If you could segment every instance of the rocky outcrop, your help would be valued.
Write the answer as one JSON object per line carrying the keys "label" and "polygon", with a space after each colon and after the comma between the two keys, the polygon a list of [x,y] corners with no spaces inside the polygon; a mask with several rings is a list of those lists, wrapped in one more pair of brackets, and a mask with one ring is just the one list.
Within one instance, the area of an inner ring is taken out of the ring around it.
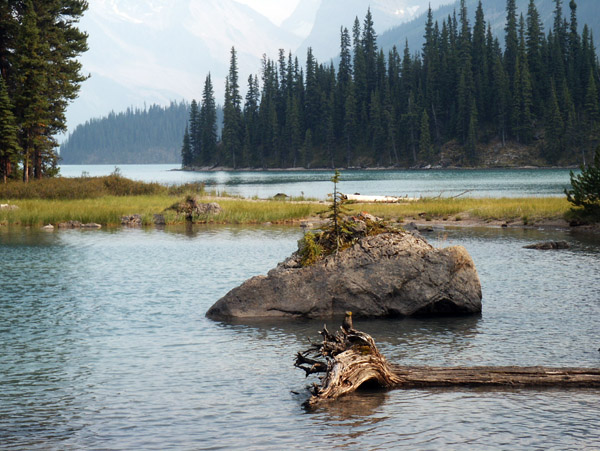
{"label": "rocky outcrop", "polygon": [[300,317],[315,318],[343,315],[345,311],[353,311],[354,315],[368,317],[392,317],[418,315],[440,315],[477,313],[481,311],[481,286],[473,261],[464,247],[456,246],[443,249],[435,249],[423,239],[407,232],[381,234],[362,238],[350,248],[325,258],[307,267],[302,267],[297,252],[264,276],[253,277],[228,293],[211,307],[206,314],[209,318],[216,319],[263,317]]}
{"label": "rocky outcrop", "polygon": [[553,249],[570,249],[570,244],[566,241],[562,240],[560,241],[546,241],[524,246],[525,249],[552,250]]}
{"label": "rocky outcrop", "polygon": [[194,217],[200,217],[212,215],[216,215],[222,212],[221,206],[217,203],[201,203],[198,197],[189,194],[182,202],[178,202],[167,208],[167,210],[172,210],[176,211],[177,215],[184,215],[188,221],[193,221]]}

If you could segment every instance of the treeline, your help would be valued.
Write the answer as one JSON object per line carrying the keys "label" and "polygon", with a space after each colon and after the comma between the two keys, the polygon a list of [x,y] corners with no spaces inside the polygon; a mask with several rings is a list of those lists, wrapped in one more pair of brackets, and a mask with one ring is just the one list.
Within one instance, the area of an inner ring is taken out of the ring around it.
{"label": "treeline", "polygon": [[598,61],[592,36],[587,25],[579,34],[575,0],[569,2],[570,16],[564,16],[562,0],[555,0],[553,27],[545,33],[534,0],[530,0],[526,14],[518,13],[514,0],[507,0],[504,49],[487,24],[480,1],[471,26],[465,1],[461,0],[459,11],[434,24],[429,10],[424,32],[425,42],[420,52],[412,54],[406,42],[401,56],[396,46],[386,54],[379,48],[370,9],[362,24],[356,18],[352,31],[342,27],[339,66],[318,64],[309,47],[305,67],[281,49],[277,62],[263,57],[261,76],[249,76],[246,97],[241,98],[235,48],[231,50],[230,70],[226,79],[222,140],[217,140],[212,83],[208,75],[201,101],[192,108],[182,148],[183,166],[272,167],[354,167],[410,166],[439,163],[445,148],[459,148],[453,164],[478,165],[489,142],[498,141],[503,147],[507,142],[535,148],[541,159],[550,164],[566,164],[585,158],[600,140],[599,78]]}
{"label": "treeline", "polygon": [[133,164],[156,163],[175,163],[180,161],[180,145],[189,113],[189,104],[185,102],[173,102],[168,106],[153,105],[147,108],[129,108],[124,112],[116,114],[112,111],[107,117],[91,119],[84,124],[78,125],[66,141],[61,145],[60,152],[62,163],[69,164]]}
{"label": "treeline", "polygon": [[87,8],[87,1],[81,0],[5,0],[0,3],[0,175],[5,183],[8,178],[21,178],[26,182],[32,177],[38,178],[55,175],[57,171],[56,135],[66,130],[65,110],[70,101],[76,98],[80,84],[86,77],[81,74],[81,64],[75,59],[87,49],[87,35],[77,28],[77,23]]}

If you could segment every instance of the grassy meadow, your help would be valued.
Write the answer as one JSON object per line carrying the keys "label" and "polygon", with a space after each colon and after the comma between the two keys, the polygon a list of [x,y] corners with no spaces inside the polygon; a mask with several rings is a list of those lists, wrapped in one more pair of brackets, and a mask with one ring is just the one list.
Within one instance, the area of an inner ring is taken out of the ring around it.
{"label": "grassy meadow", "polygon": [[[205,192],[203,184],[193,184],[169,187],[154,183],[138,182],[113,174],[105,177],[58,178],[31,181],[27,184],[12,182],[0,186],[0,203],[13,205],[19,208],[7,208],[0,210],[0,225],[38,226],[65,222],[69,220],[106,225],[120,225],[122,216],[136,214],[142,215],[143,224],[154,224],[154,214],[163,214],[167,224],[185,223],[185,217],[168,208],[190,194],[197,196],[201,202],[218,202],[223,212],[213,216],[195,217],[194,222],[233,224],[287,223],[322,215],[329,205],[325,203],[312,200],[278,199],[247,199],[215,196]],[[427,198],[408,203],[347,204],[350,214],[365,211],[385,219],[397,221],[418,220],[436,220],[451,221],[458,224],[463,220],[492,221],[505,221],[511,223],[534,224],[541,221],[563,219],[571,206],[564,197],[542,198]]]}

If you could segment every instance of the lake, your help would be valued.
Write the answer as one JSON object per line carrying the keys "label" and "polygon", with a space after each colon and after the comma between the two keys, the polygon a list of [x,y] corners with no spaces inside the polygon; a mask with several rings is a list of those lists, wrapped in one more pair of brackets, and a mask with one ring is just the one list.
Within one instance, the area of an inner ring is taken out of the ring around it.
{"label": "lake", "polygon": [[[569,169],[506,169],[456,170],[343,170],[341,176],[340,191],[349,194],[425,197],[467,195],[473,197],[518,197],[541,196],[564,196],[563,189],[570,186]],[[201,172],[178,171],[179,165],[118,165],[119,171],[125,176],[132,179],[173,185],[191,182],[205,182],[208,190],[250,197],[268,198],[282,192],[288,195],[325,199],[332,190],[332,171],[255,171],[233,172],[229,171]],[[115,165],[61,165],[61,175],[69,177],[79,177],[84,171],[91,176],[107,175],[115,170]]]}
{"label": "lake", "polygon": [[[309,337],[315,340],[324,322],[333,330],[338,321],[255,321],[235,324],[210,321],[203,314],[217,299],[246,278],[265,273],[294,250],[302,232],[292,227],[195,226],[152,229],[67,230],[47,233],[36,229],[0,227],[0,449],[179,449],[449,449],[596,449],[600,441],[600,390],[499,390],[473,389],[403,390],[354,394],[310,413],[300,406],[307,397],[305,386],[314,381],[292,366],[296,352],[307,347]],[[355,320],[355,326],[373,335],[383,354],[394,363],[434,365],[534,365],[600,367],[600,237],[556,230],[466,228],[441,230],[426,235],[437,246],[464,244],[476,263],[484,291],[482,316],[462,318],[384,320]],[[566,251],[523,250],[523,245],[546,239],[566,239],[572,246]]]}

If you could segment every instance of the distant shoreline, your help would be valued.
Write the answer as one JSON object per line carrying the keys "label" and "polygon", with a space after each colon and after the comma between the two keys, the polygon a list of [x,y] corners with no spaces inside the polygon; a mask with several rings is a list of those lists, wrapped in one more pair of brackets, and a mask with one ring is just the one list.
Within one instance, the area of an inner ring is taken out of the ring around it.
{"label": "distant shoreline", "polygon": [[247,168],[213,167],[174,168],[170,171],[193,172],[305,172],[309,171],[318,172],[330,172],[336,169],[348,171],[434,171],[457,170],[471,171],[476,170],[570,170],[579,169],[580,166],[572,165],[570,166],[546,166],[548,167],[532,166],[498,167],[481,166],[483,167],[456,167],[452,166],[446,167],[408,167],[404,168],[394,167],[376,167],[362,168],[358,167],[340,168]]}

